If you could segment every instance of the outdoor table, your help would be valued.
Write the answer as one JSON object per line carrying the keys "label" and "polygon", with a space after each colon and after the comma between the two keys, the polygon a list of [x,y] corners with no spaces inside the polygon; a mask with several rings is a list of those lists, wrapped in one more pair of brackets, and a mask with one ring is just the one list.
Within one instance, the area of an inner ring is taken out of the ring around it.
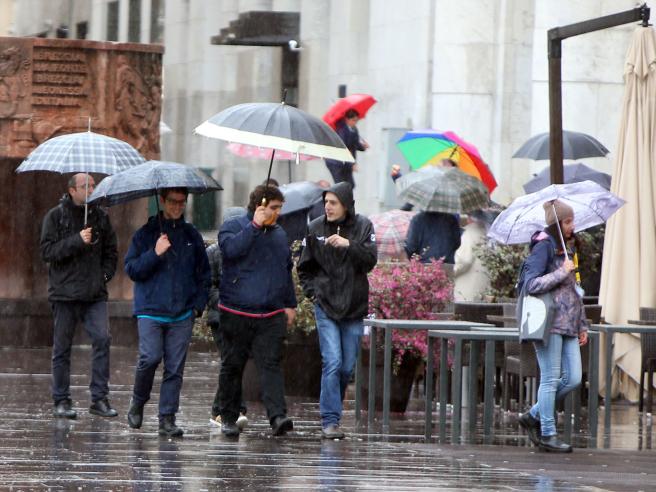
{"label": "outdoor table", "polygon": [[[453,443],[460,436],[461,404],[462,348],[463,341],[468,340],[472,342],[485,342],[484,411],[484,434],[487,440],[491,434],[494,401],[493,400],[494,357],[495,341],[516,341],[518,336],[517,328],[482,328],[472,328],[468,330],[429,330],[428,335],[428,350],[426,374],[425,410],[425,440],[429,440],[432,433],[432,383],[434,362],[433,347],[435,339],[440,339],[440,382],[439,386],[440,418],[440,437],[444,440],[446,433],[447,373],[447,365],[448,339],[453,338],[456,342],[454,352],[452,391],[453,412],[452,421],[452,429]],[[470,350],[470,379],[477,372],[478,348],[478,343],[472,343]],[[476,421],[476,391],[470,384],[470,402],[469,407],[470,425]]]}
{"label": "outdoor table", "polygon": [[[368,425],[372,426],[374,422],[375,410],[376,336],[379,328],[385,331],[383,379],[383,427],[389,426],[390,416],[390,403],[392,344],[392,329],[413,330],[468,330],[474,327],[493,327],[493,325],[469,321],[449,320],[401,320],[379,319],[365,319],[364,324],[371,327],[370,340],[369,370],[368,407]],[[360,378],[358,378],[359,368],[356,368],[356,419],[359,419]]]}
{"label": "outdoor table", "polygon": [[[604,354],[606,365],[605,371],[606,377],[606,395],[605,400],[604,431],[606,436],[610,437],[611,419],[611,397],[610,393],[613,365],[612,361],[613,349],[613,337],[614,333],[656,333],[656,324],[649,325],[637,324],[593,324],[590,329],[597,332],[606,334],[604,349]],[[596,402],[598,398],[596,392],[593,396],[591,387],[591,398],[594,397]]]}

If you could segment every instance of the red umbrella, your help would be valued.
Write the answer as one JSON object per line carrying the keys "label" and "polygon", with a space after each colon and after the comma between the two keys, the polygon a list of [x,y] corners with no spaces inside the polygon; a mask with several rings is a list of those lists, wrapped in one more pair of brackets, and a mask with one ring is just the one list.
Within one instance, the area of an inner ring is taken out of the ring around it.
{"label": "red umbrella", "polygon": [[340,99],[331,106],[323,116],[323,120],[327,123],[334,129],[336,128],[336,123],[342,118],[348,110],[352,109],[358,112],[360,118],[364,118],[369,109],[377,102],[373,96],[366,94],[352,94]]}

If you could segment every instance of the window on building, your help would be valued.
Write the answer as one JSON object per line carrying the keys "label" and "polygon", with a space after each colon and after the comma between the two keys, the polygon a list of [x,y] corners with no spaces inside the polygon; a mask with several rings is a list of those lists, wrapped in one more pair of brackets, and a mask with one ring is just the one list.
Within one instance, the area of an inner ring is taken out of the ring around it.
{"label": "window on building", "polygon": [[118,41],[119,23],[119,0],[115,0],[107,3],[107,41]]}
{"label": "window on building", "polygon": [[85,39],[87,38],[88,30],[88,23],[89,22],[85,21],[84,22],[80,22],[76,24],[76,38],[79,39]]}
{"label": "window on building", "polygon": [[151,26],[150,33],[150,43],[163,43],[164,15],[164,0],[151,0],[151,17],[150,22]]}
{"label": "window on building", "polygon": [[140,42],[141,20],[141,0],[129,0],[129,11],[128,34],[128,42]]}

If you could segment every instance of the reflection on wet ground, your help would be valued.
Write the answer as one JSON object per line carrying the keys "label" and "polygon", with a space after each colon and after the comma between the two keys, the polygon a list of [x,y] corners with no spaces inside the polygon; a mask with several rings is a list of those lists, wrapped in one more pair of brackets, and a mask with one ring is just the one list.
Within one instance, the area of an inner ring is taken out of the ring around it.
{"label": "reflection on wet ground", "polygon": [[[215,353],[191,352],[188,359],[179,423],[187,431],[183,439],[170,440],[157,436],[156,404],[147,404],[144,426],[140,431],[130,430],[124,418],[130,395],[135,357],[134,349],[114,348],[112,354],[111,401],[121,413],[117,419],[105,419],[87,414],[89,348],[75,347],[72,372],[73,398],[79,413],[77,421],[51,418],[49,359],[49,349],[9,349],[0,351],[0,410],[2,414],[2,438],[0,442],[0,485],[1,490],[252,490],[276,489],[333,491],[368,489],[397,491],[408,490],[507,490],[566,491],[589,490],[656,490],[655,454],[651,450],[652,423],[641,419],[635,406],[615,406],[610,449],[605,449],[602,435],[596,449],[576,449],[572,455],[553,455],[536,451],[517,428],[517,414],[497,414],[494,445],[482,445],[481,429],[463,436],[462,444],[424,442],[421,400],[411,401],[411,410],[405,416],[395,415],[389,433],[368,435],[366,426],[355,426],[352,401],[347,402],[344,426],[350,436],[342,441],[321,441],[317,402],[298,399],[288,400],[296,431],[283,438],[271,438],[262,405],[249,404],[250,425],[238,440],[224,438],[216,427],[208,426],[209,410],[214,393],[218,369]],[[586,435],[575,435],[574,444],[585,447]]]}

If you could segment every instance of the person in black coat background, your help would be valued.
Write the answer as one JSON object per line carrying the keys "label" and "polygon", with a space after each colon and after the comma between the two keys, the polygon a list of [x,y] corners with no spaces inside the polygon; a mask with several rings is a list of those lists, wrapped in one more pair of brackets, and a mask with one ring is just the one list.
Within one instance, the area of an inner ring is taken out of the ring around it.
{"label": "person in black coat background", "polygon": [[[364,151],[369,147],[368,143],[361,139],[356,125],[360,118],[360,116],[357,111],[351,109],[346,112],[344,117],[337,122],[335,131],[356,160],[356,151]],[[330,159],[326,159],[325,161],[328,168],[335,183],[348,182],[355,189],[355,183],[353,177],[353,172],[357,170],[357,164],[344,162]]]}

